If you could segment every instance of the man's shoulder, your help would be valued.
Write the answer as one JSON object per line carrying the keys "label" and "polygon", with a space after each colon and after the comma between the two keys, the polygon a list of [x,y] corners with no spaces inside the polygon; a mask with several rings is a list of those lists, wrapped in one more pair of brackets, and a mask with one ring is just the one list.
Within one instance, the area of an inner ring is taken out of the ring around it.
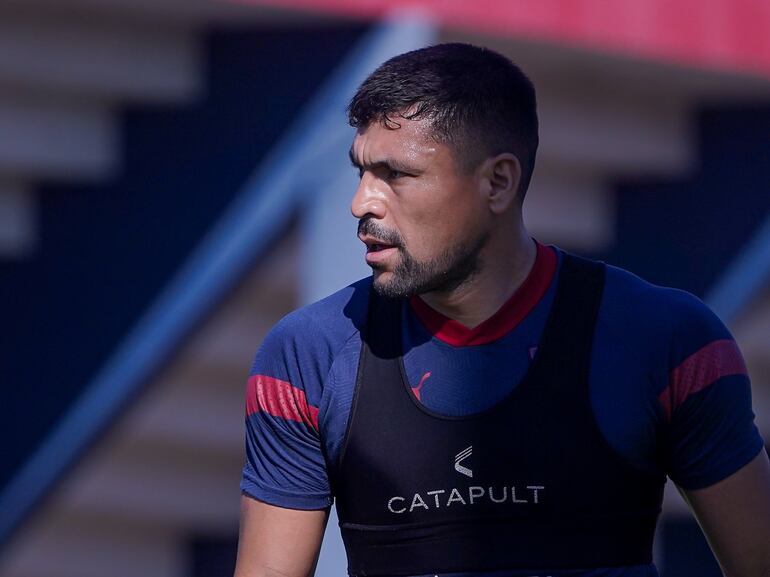
{"label": "man's shoulder", "polygon": [[657,285],[643,279],[629,271],[612,265],[607,265],[607,280],[606,287],[608,298],[615,299],[626,304],[626,308],[633,307],[640,307],[634,311],[630,311],[636,316],[643,312],[650,315],[654,319],[668,323],[670,327],[674,328],[683,323],[688,324],[694,322],[709,325],[719,322],[716,316],[704,302],[692,293],[678,288]]}
{"label": "man's shoulder", "polygon": [[693,294],[681,289],[656,285],[624,269],[607,264],[605,291],[600,320],[619,334],[627,335],[634,333],[643,342],[649,340],[677,356],[692,352],[712,341],[732,338],[720,320],[703,301]]}
{"label": "man's shoulder", "polygon": [[309,328],[331,337],[338,336],[345,338],[354,332],[360,332],[366,321],[369,297],[372,281],[371,276],[360,280],[339,290],[324,298],[296,309],[287,315],[278,323],[299,334],[304,335]]}

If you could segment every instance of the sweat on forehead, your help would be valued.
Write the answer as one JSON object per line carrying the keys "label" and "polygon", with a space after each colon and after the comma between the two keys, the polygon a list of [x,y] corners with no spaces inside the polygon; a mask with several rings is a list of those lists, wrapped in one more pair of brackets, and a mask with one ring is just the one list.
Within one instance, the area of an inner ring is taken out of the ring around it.
{"label": "sweat on forehead", "polygon": [[398,127],[388,127],[382,123],[372,123],[358,129],[349,152],[351,163],[359,169],[367,169],[377,166],[383,166],[396,171],[413,174],[419,173],[424,169],[424,165],[436,152],[440,144],[433,139],[429,120],[411,120],[402,118]]}

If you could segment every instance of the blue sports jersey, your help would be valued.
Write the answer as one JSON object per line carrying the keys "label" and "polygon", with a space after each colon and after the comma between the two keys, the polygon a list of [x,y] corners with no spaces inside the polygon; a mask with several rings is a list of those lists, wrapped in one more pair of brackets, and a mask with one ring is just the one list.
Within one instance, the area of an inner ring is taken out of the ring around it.
{"label": "blue sports jersey", "polygon": [[[739,351],[727,329],[701,301],[682,291],[654,286],[619,268],[607,267],[605,287],[595,331],[591,358],[590,393],[593,415],[609,446],[633,466],[647,472],[665,472],[683,489],[701,489],[724,479],[754,458],[764,445],[752,419],[749,379]],[[273,328],[258,351],[248,383],[246,403],[246,460],[241,487],[245,494],[270,504],[297,509],[321,509],[333,503],[325,463],[338,457],[352,402],[371,279],[364,279],[325,299],[291,313]],[[521,288],[489,319],[472,330],[441,315],[416,296],[402,307],[405,371],[415,396],[432,411],[446,415],[472,414],[490,407],[507,395],[523,376],[534,356],[552,304],[562,255],[558,249],[538,245],[536,263]],[[526,575],[639,577],[658,574],[652,565],[573,572],[535,568]],[[516,577],[524,573],[500,572],[488,575]]]}

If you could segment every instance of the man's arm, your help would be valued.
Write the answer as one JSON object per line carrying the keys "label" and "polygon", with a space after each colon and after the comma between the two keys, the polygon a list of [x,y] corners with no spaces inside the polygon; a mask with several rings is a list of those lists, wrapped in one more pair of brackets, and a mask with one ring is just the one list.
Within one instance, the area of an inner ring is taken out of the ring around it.
{"label": "man's arm", "polygon": [[721,566],[726,577],[770,577],[770,465],[766,451],[762,450],[751,462],[727,478],[707,488],[682,492],[693,510]]}
{"label": "man's arm", "polygon": [[238,550],[235,577],[308,577],[314,574],[317,559],[328,516],[330,510],[303,510],[289,509],[273,506],[243,495],[241,499],[241,514]]}

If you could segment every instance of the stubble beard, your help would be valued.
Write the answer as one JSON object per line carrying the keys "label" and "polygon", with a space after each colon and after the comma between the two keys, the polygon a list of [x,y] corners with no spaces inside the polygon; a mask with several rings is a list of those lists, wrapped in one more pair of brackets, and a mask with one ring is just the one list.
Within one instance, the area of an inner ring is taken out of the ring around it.
{"label": "stubble beard", "polygon": [[377,237],[396,247],[399,254],[399,261],[386,280],[383,276],[384,266],[371,265],[374,272],[373,288],[379,295],[390,298],[406,298],[430,292],[450,293],[471,280],[481,269],[483,264],[480,254],[488,239],[488,234],[481,234],[471,242],[458,243],[449,247],[435,258],[427,261],[420,261],[414,258],[405,247],[403,240],[398,233],[380,227],[378,223],[370,219],[359,222],[359,230]]}

